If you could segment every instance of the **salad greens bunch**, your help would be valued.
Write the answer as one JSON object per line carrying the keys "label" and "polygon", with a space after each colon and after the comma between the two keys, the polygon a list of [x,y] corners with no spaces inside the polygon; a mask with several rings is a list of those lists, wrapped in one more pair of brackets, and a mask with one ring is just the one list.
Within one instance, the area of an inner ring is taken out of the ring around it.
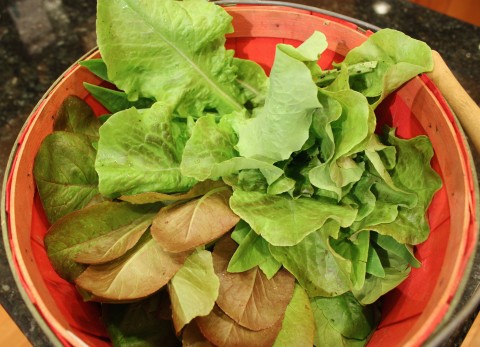
{"label": "salad greens bunch", "polygon": [[233,51],[225,49],[225,35],[233,31],[230,15],[221,7],[203,0],[164,1],[98,0],[97,35],[102,58],[81,63],[115,88],[85,84],[88,91],[112,113],[97,119],[87,104],[73,96],[67,98],[58,112],[54,132],[43,141],[36,158],[34,170],[38,191],[51,226],[44,240],[49,259],[60,276],[75,284],[85,299],[101,302],[105,321],[114,345],[255,346],[364,346],[379,322],[378,299],[403,281],[413,267],[420,266],[412,247],[426,240],[430,231],[425,211],[442,181],[429,165],[434,152],[426,136],[400,140],[393,129],[376,134],[375,108],[387,95],[413,77],[434,67],[428,45],[388,28],[375,33],[330,70],[321,70],[317,61],[328,45],[325,35],[317,31],[298,47],[279,43],[269,77],[256,62],[235,57]]}

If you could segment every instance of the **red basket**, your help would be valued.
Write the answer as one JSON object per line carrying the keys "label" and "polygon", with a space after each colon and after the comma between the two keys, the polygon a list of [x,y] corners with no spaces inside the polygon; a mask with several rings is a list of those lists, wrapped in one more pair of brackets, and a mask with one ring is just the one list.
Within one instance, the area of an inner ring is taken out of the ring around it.
{"label": "red basket", "polygon": [[[431,233],[428,240],[417,247],[416,254],[422,264],[421,268],[413,269],[409,278],[384,297],[381,322],[368,346],[418,346],[432,334],[449,309],[462,281],[467,275],[466,270],[477,241],[477,231],[475,185],[470,164],[468,147],[448,106],[432,82],[425,75],[413,79],[382,103],[377,110],[379,123],[387,123],[397,128],[397,134],[405,139],[425,133],[430,139],[435,152],[432,164],[443,180],[443,188],[436,194],[428,211]],[[61,279],[54,271],[47,258],[42,240],[48,227],[36,190],[32,172],[34,158],[42,141],[52,130],[54,115],[65,97],[73,94],[85,99],[99,115],[106,112],[84,89],[82,83],[101,84],[100,80],[76,63],[52,87],[38,104],[22,130],[12,154],[4,192],[2,210],[7,252],[21,292],[34,315],[53,341],[68,346],[108,346],[109,342],[100,318],[97,304],[83,302],[73,285]],[[317,13],[285,7],[259,6],[236,6],[225,8],[233,17],[235,33],[228,36],[227,47],[235,50],[238,57],[254,59],[268,71],[273,61],[276,43],[298,45],[316,30],[324,32],[330,45],[319,62],[322,68],[330,67],[333,61],[340,62],[349,50],[365,41],[370,33],[358,29],[356,25]],[[99,57],[97,51],[84,59]]]}

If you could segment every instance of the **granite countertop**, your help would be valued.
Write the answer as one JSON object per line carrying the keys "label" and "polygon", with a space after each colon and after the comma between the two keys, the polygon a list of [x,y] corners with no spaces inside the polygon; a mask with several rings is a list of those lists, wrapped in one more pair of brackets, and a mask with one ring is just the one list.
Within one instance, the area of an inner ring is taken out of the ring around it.
{"label": "granite countertop", "polygon": [[[2,96],[0,102],[0,179],[4,177],[6,164],[14,142],[25,120],[37,102],[56,78],[81,56],[95,46],[95,0],[2,0],[0,10],[0,92]],[[318,7],[367,22],[377,26],[395,28],[426,42],[441,54],[462,85],[476,102],[480,102],[480,28],[401,0],[341,0],[298,0],[290,2]],[[51,345],[24,304],[14,282],[6,257],[3,242],[0,246],[0,302],[34,346],[47,346]],[[480,265],[475,265],[463,299],[459,306],[460,310],[470,299],[480,281]],[[472,320],[473,314],[464,324],[453,332],[453,336],[441,345],[455,346],[460,344]]]}

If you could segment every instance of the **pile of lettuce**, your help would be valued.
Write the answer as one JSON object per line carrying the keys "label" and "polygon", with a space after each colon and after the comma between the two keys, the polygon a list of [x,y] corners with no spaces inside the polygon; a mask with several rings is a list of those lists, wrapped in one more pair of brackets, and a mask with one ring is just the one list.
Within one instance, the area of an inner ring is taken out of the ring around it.
{"label": "pile of lettuce", "polygon": [[224,49],[225,34],[233,32],[230,15],[222,8],[203,0],[163,1],[98,0],[97,37],[102,58],[81,63],[116,88],[84,84],[88,91],[112,113],[97,119],[87,104],[75,97],[68,97],[58,112],[54,132],[43,141],[33,167],[38,191],[51,226],[44,240],[51,263],[61,277],[75,284],[85,299],[102,302],[104,320],[114,345],[255,346],[364,346],[379,322],[377,300],[404,280],[412,267],[420,266],[413,253],[413,246],[426,240],[430,231],[425,212],[435,192],[441,187],[441,180],[429,165],[434,152],[427,137],[399,139],[392,128],[376,134],[375,108],[388,94],[419,73],[433,69],[430,47],[397,31],[386,29],[371,35],[364,44],[350,51],[342,63],[323,71],[316,62],[327,47],[326,37],[318,31],[297,48],[279,43],[269,78],[257,63],[234,57],[234,51]]}

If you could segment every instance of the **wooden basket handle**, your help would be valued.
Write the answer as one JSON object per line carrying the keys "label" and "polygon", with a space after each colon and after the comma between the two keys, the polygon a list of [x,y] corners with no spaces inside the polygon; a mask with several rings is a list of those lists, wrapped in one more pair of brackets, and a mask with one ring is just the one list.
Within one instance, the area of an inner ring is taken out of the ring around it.
{"label": "wooden basket handle", "polygon": [[480,153],[480,108],[468,94],[455,77],[438,52],[433,51],[434,68],[432,72],[427,73],[427,76],[432,80],[443,95],[457,117],[466,133],[471,141],[477,153]]}

